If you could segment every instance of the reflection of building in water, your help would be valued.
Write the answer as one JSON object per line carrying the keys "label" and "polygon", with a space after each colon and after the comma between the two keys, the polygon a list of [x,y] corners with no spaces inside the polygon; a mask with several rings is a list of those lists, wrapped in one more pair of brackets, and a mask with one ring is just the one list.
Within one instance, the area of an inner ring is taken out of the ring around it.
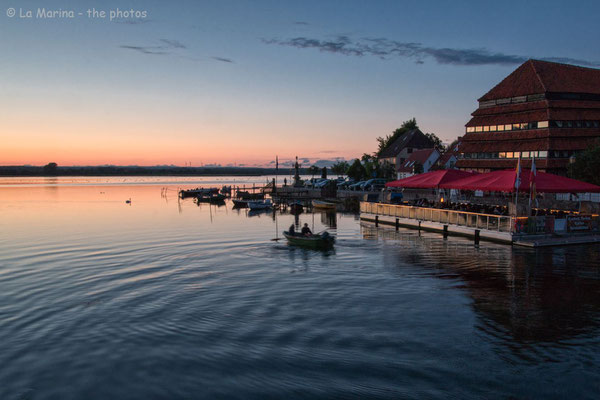
{"label": "reflection of building in water", "polygon": [[455,238],[447,240],[436,234],[424,233],[401,229],[397,232],[389,229],[378,229],[364,224],[360,229],[365,239],[399,240],[404,245],[396,247],[386,255],[386,265],[395,268],[417,267],[423,269],[426,274],[445,279],[458,279],[463,283],[460,287],[465,290],[473,301],[473,309],[481,319],[478,327],[487,334],[502,338],[504,333],[510,335],[511,341],[515,340],[522,343],[533,342],[555,342],[591,332],[600,327],[600,268],[600,246],[579,246],[533,250],[491,244],[480,247],[473,246],[469,241]]}

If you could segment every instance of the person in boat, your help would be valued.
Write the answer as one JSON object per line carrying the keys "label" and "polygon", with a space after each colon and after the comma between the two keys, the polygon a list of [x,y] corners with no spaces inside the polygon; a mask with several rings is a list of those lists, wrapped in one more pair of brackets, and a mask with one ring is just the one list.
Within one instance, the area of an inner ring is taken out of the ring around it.
{"label": "person in boat", "polygon": [[296,235],[295,229],[295,225],[293,224],[289,227],[288,231],[289,235],[293,236]]}
{"label": "person in boat", "polygon": [[301,231],[301,234],[305,236],[312,236],[312,232],[308,226],[308,225],[309,224],[305,223]]}

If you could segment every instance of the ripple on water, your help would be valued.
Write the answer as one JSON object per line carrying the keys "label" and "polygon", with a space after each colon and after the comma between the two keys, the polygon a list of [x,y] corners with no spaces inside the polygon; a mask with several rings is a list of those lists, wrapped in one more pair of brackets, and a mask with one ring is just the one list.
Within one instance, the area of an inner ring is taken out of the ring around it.
{"label": "ripple on water", "polygon": [[[361,226],[350,216],[337,215],[335,233],[337,240],[333,251],[325,252],[296,248],[274,238],[277,227],[292,224],[293,216],[281,215],[277,226],[271,218],[247,218],[245,213],[197,206],[185,201],[167,203],[157,195],[159,188],[127,188],[140,199],[119,216],[128,222],[113,226],[91,217],[97,213],[109,220],[117,205],[88,204],[91,212],[60,220],[63,236],[54,237],[55,227],[30,232],[28,242],[2,237],[0,276],[0,398],[64,399],[146,398],[486,398],[595,397],[600,374],[598,329],[600,322],[600,281],[596,267],[599,247],[528,251],[483,242],[477,249],[467,239],[453,238],[446,240],[435,234]],[[315,214],[315,231],[326,228]],[[70,215],[57,201],[54,210]],[[299,222],[312,221],[312,214],[305,214]]]}

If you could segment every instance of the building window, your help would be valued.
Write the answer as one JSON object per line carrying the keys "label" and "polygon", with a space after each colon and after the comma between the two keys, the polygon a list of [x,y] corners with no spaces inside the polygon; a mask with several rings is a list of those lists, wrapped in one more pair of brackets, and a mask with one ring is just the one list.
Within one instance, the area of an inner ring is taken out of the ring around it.
{"label": "building window", "polygon": [[489,130],[490,132],[494,132],[498,129],[496,129],[496,125],[493,125],[489,127]]}
{"label": "building window", "polygon": [[512,129],[512,124],[506,124],[505,126],[504,124],[504,129],[507,131],[511,131]]}
{"label": "building window", "polygon": [[488,132],[490,131],[490,127],[488,126],[484,126],[483,129],[484,132]]}
{"label": "building window", "polygon": [[539,152],[539,157],[542,158],[547,158],[548,154],[548,152],[546,151],[539,151],[538,154]]}
{"label": "building window", "polygon": [[497,131],[504,131],[504,125],[497,125]]}
{"label": "building window", "polygon": [[475,126],[475,131],[478,132],[482,132],[482,126],[477,126],[476,128]]}
{"label": "building window", "polygon": [[467,133],[470,133],[475,132],[475,128],[473,127],[467,127],[466,130]]}
{"label": "building window", "polygon": [[513,158],[513,152],[507,152],[506,154],[506,158],[511,159]]}
{"label": "building window", "polygon": [[537,123],[537,127],[540,128],[548,128],[549,124],[548,125],[548,121],[540,121]]}

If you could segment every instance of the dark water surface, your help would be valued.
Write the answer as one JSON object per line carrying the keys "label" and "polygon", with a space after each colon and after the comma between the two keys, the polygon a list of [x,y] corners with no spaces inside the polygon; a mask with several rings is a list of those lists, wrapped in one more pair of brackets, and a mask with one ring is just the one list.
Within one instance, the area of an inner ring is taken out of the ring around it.
{"label": "dark water surface", "polygon": [[110,178],[81,184],[59,181],[0,185],[0,399],[122,399],[415,398],[598,398],[600,394],[600,246],[583,246],[534,250],[484,243],[477,249],[468,240],[406,230],[394,231],[361,224],[354,214],[303,214],[298,218],[318,231],[327,228],[338,238],[334,251],[320,252],[290,247],[283,241],[272,241],[295,220],[293,215],[236,211],[227,206],[196,205],[192,200],[178,201],[174,191],[182,182],[172,182],[167,198],[160,195],[165,182],[137,184]]}

